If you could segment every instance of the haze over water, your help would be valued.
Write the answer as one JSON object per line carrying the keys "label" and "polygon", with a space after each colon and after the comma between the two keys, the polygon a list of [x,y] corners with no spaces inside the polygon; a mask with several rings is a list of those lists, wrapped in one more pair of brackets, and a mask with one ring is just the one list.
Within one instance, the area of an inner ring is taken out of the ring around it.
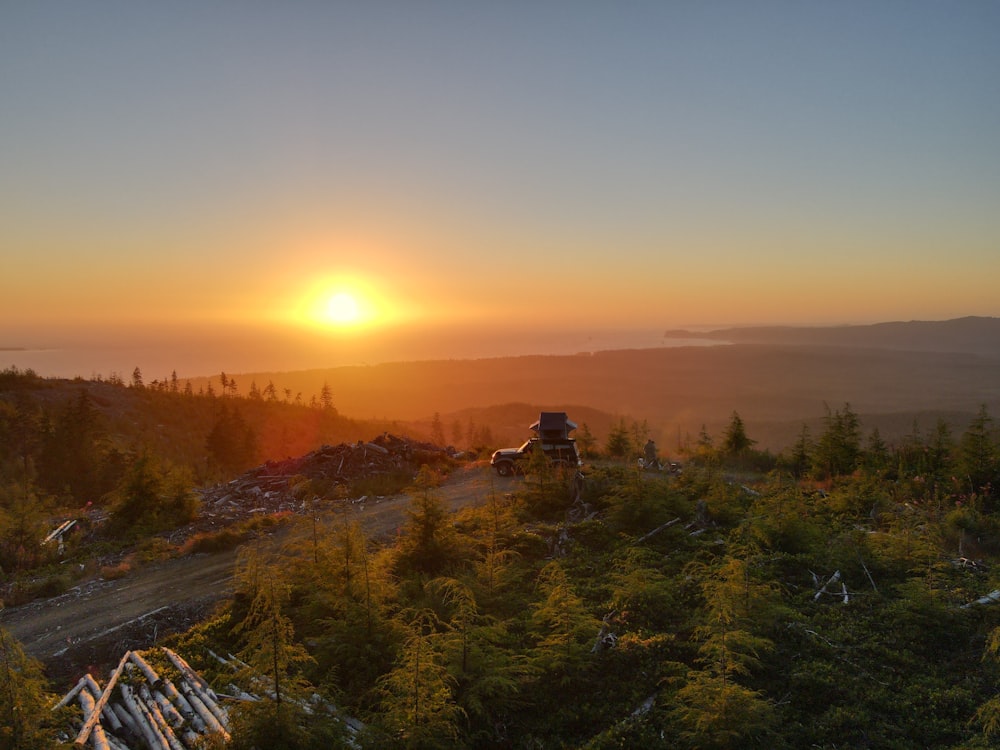
{"label": "haze over water", "polygon": [[[123,344],[55,347],[43,349],[0,350],[0,369],[11,367],[30,369],[46,377],[108,377],[115,373],[127,382],[137,366],[148,380],[168,378],[175,371],[180,378],[215,375],[221,372],[233,374],[258,372],[304,370],[356,365],[375,364],[380,362],[454,358],[456,343],[445,341],[436,343],[425,340],[408,345],[397,341],[382,350],[371,348],[365,352],[347,351],[330,344],[296,347],[293,342],[274,342],[251,353],[243,341],[228,345],[221,341],[207,354],[208,347],[184,347],[176,342],[159,346]],[[484,341],[478,350],[464,343],[465,358],[485,358],[539,354],[550,355],[571,355],[613,349],[719,345],[716,340],[667,338],[662,332],[636,331],[590,335],[579,333]]]}

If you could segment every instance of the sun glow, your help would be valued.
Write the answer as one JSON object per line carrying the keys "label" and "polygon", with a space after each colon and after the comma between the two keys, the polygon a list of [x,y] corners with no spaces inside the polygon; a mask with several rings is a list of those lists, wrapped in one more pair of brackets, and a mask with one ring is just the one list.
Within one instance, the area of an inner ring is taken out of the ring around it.
{"label": "sun glow", "polygon": [[327,300],[325,314],[329,322],[336,325],[350,325],[358,322],[360,315],[360,308],[358,302],[352,294],[347,292],[336,292]]}
{"label": "sun glow", "polygon": [[349,279],[340,278],[318,281],[301,297],[293,315],[298,322],[313,327],[345,332],[358,331],[385,322],[388,314],[380,297],[370,285],[353,278]]}

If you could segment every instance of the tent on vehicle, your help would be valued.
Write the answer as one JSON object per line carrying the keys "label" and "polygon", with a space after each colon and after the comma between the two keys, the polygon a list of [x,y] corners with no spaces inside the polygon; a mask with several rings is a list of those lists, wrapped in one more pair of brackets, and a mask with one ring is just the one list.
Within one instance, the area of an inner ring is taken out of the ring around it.
{"label": "tent on vehicle", "polygon": [[577,424],[569,420],[565,412],[541,412],[538,420],[530,426],[530,429],[536,432],[540,438],[547,439],[565,439],[569,437],[569,433],[577,428]]}

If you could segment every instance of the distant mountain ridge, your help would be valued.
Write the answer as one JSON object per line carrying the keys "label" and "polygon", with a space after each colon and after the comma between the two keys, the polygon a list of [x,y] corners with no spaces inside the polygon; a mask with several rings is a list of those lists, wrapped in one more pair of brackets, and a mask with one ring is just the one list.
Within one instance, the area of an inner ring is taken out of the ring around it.
{"label": "distant mountain ridge", "polygon": [[716,329],[708,332],[694,332],[686,330],[668,330],[664,335],[668,338],[698,338],[740,343],[828,346],[840,346],[922,352],[967,353],[1000,358],[1000,318],[968,316],[944,321],[901,321],[862,325],[815,327],[773,326]]}

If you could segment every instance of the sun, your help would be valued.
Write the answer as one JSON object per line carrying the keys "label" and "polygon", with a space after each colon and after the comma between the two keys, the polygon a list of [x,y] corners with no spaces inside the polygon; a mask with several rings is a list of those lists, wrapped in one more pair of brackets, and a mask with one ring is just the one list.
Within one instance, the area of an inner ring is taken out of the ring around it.
{"label": "sun", "polygon": [[377,293],[371,284],[357,278],[321,279],[314,281],[291,309],[292,320],[309,327],[343,333],[359,333],[384,323],[387,314],[383,296]]}
{"label": "sun", "polygon": [[327,299],[325,309],[325,317],[328,322],[335,325],[346,326],[359,322],[361,315],[361,311],[358,301],[354,295],[344,290],[333,294]]}

